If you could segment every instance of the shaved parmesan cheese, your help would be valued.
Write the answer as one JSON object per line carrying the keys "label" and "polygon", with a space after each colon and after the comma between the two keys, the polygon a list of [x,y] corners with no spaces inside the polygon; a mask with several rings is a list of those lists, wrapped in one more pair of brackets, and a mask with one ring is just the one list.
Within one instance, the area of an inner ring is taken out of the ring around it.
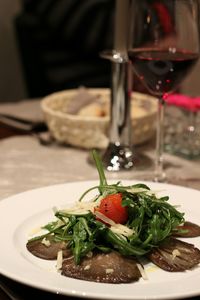
{"label": "shaved parmesan cheese", "polygon": [[176,257],[181,255],[180,251],[178,249],[174,249],[172,252],[172,259],[173,261]]}
{"label": "shaved parmesan cheese", "polygon": [[97,217],[99,219],[105,223],[112,226],[113,225],[117,224],[112,220],[97,210],[95,211],[94,212],[94,213]]}
{"label": "shaved parmesan cheese", "polygon": [[110,268],[106,269],[106,274],[110,274],[114,272],[114,269],[108,269]]}
{"label": "shaved parmesan cheese", "polygon": [[134,187],[127,189],[127,192],[129,192],[133,194],[136,193],[140,193],[145,192],[146,194],[151,196],[152,195],[156,195],[162,192],[164,192],[164,190],[155,190],[157,191],[150,190],[143,188],[138,188],[140,187],[135,188]]}
{"label": "shaved parmesan cheese", "polygon": [[94,206],[95,207],[97,206],[97,202],[77,202],[75,206],[65,209],[62,211],[69,214],[80,215],[88,214],[91,210],[92,214],[94,210]]}
{"label": "shaved parmesan cheese", "polygon": [[136,188],[132,187],[134,188],[127,189],[127,192],[129,192],[133,194],[134,193],[148,192],[147,191],[149,192],[149,190],[144,188]]}
{"label": "shaved parmesan cheese", "polygon": [[61,250],[59,250],[57,254],[57,261],[56,266],[57,270],[60,270],[62,268],[63,256],[63,251]]}
{"label": "shaved parmesan cheese", "polygon": [[131,236],[134,232],[134,230],[127,227],[127,226],[117,223],[116,223],[112,220],[103,214],[98,211],[95,211],[94,214],[102,221],[107,224],[111,226],[110,229],[113,232],[117,234],[123,235],[123,236],[127,237]]}
{"label": "shaved parmesan cheese", "polygon": [[47,237],[44,237],[41,242],[43,244],[48,247],[51,245],[50,241],[45,238]]}
{"label": "shaved parmesan cheese", "polygon": [[140,270],[141,275],[144,280],[148,280],[147,274],[146,273],[144,269],[141,264],[137,263],[136,265],[137,265],[139,272]]}
{"label": "shaved parmesan cheese", "polygon": [[[61,226],[66,224],[61,220],[59,218],[55,227],[55,229],[60,227]],[[67,219],[65,218],[66,223],[67,221]]]}
{"label": "shaved parmesan cheese", "polygon": [[127,226],[120,224],[116,224],[116,223],[110,227],[111,231],[118,234],[128,237],[132,235],[133,233],[134,235],[134,230],[127,227]]}

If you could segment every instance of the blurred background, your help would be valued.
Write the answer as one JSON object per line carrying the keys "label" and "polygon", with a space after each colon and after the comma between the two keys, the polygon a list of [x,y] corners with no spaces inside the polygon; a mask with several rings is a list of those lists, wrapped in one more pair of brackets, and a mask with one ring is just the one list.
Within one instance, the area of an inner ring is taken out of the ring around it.
{"label": "blurred background", "polygon": [[1,9],[0,16],[0,74],[1,78],[0,89],[0,101],[12,101],[27,97],[39,97],[58,90],[74,88],[81,85],[92,87],[105,87],[109,86],[110,74],[110,63],[100,58],[99,54],[103,49],[112,49],[113,32],[114,0],[88,0],[84,1],[76,0],[0,0]]}
{"label": "blurred background", "polygon": [[[0,0],[0,82],[0,102],[6,102],[17,101],[27,98],[37,98],[59,90],[75,88],[82,85],[89,87],[110,87],[110,62],[100,58],[99,53],[103,50],[113,48],[113,38],[114,34],[113,29],[115,0],[17,0]],[[197,96],[200,92],[199,76],[200,70],[200,61],[199,63],[181,87],[183,93]],[[139,82],[135,78],[134,90],[145,91]],[[192,81],[192,91],[190,87]]]}

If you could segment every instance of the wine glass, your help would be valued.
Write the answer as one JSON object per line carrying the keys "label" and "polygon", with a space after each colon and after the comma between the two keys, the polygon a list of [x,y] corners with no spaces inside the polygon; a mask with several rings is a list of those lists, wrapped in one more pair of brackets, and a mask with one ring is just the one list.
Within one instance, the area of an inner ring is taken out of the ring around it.
{"label": "wine glass", "polygon": [[160,182],[165,181],[166,177],[163,166],[163,145],[164,109],[165,97],[176,89],[187,75],[198,59],[199,55],[199,35],[198,12],[198,0],[140,0],[142,1],[132,0],[130,6],[130,26],[129,35],[128,56],[132,63],[134,71],[148,89],[150,93],[158,97],[157,132],[156,139],[155,175],[154,180]]}
{"label": "wine glass", "polygon": [[128,19],[129,9],[129,0],[115,0],[114,37],[114,50],[105,50],[99,54],[101,57],[110,61],[112,67],[110,97],[110,113],[109,136],[109,140],[107,148],[100,154],[105,169],[109,171],[114,171],[129,170],[133,168],[137,170],[142,170],[151,165],[152,161],[149,157],[141,153],[138,155],[134,146],[134,133],[132,137],[132,130],[131,113],[130,111],[132,99],[131,90],[132,92],[132,67],[127,55],[127,45],[128,27],[129,23]]}

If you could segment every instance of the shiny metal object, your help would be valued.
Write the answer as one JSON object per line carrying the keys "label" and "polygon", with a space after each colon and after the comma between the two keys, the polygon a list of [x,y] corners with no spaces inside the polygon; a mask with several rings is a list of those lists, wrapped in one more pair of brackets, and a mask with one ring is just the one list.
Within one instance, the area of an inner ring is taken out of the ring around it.
{"label": "shiny metal object", "polygon": [[102,160],[105,167],[108,171],[118,171],[124,169],[131,169],[134,165],[134,159],[133,148],[131,138],[131,125],[130,108],[131,102],[132,80],[132,71],[130,63],[127,58],[127,57],[115,51],[106,51],[101,54],[102,57],[110,60],[112,64],[112,78],[111,93],[110,126],[109,143],[108,147],[102,156]]}

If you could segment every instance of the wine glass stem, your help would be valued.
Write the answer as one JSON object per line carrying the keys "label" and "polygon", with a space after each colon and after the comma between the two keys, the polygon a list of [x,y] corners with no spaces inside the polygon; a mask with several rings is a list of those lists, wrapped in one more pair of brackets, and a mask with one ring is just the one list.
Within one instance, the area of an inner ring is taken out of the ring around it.
{"label": "wine glass stem", "polygon": [[107,170],[112,171],[118,171],[122,169],[126,169],[127,170],[133,168],[133,155],[131,137],[131,122],[130,111],[131,101],[132,79],[132,71],[130,63],[126,60],[120,62],[116,61],[112,62],[112,86],[111,91],[110,126],[109,144],[102,158],[103,163]]}
{"label": "wine glass stem", "polygon": [[161,97],[158,102],[157,122],[156,142],[156,149],[155,168],[155,172],[154,181],[158,182],[162,182],[165,181],[165,174],[163,166],[164,138],[164,101]]}
{"label": "wine glass stem", "polygon": [[110,142],[114,144],[122,145],[124,146],[131,147],[131,135],[130,104],[130,92],[131,90],[129,85],[131,72],[130,74],[130,66],[129,62],[124,62],[118,63],[114,62],[112,65],[112,72],[113,76],[112,80],[111,99],[111,113],[110,136]]}

